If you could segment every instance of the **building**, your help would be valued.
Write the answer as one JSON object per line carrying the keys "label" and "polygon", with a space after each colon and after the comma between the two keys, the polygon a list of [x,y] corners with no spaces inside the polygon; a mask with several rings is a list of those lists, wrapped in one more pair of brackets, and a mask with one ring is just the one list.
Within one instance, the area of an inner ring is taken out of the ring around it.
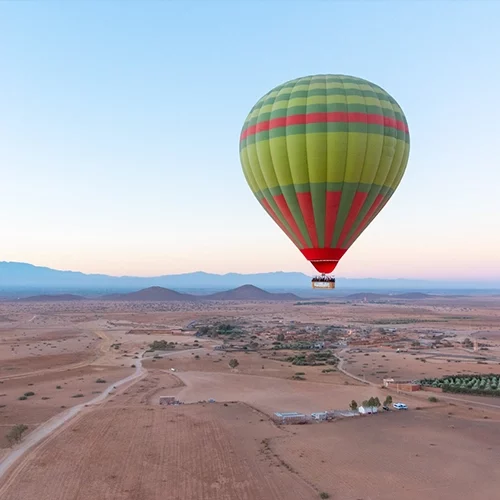
{"label": "building", "polygon": [[358,412],[361,414],[374,414],[378,412],[378,411],[377,407],[373,406],[361,406],[358,408]]}
{"label": "building", "polygon": [[383,379],[383,383],[384,387],[396,390],[397,392],[401,391],[406,392],[413,392],[421,390],[421,386],[413,381],[405,380],[396,380],[392,378],[387,379]]}
{"label": "building", "polygon": [[275,412],[273,416],[273,420],[277,423],[284,424],[304,424],[308,422],[309,418],[304,414],[296,412]]}
{"label": "building", "polygon": [[324,411],[322,412],[316,412],[311,414],[311,416],[313,420],[322,421],[327,420],[328,416],[328,412]]}

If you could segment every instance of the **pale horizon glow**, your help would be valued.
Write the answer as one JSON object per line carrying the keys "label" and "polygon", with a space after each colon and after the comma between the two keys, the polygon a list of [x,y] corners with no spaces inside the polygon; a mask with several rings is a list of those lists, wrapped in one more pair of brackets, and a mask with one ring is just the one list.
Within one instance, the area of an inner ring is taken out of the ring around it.
{"label": "pale horizon glow", "polygon": [[317,73],[341,73],[364,77],[383,87],[397,99],[407,116],[412,140],[407,173],[393,198],[342,259],[335,273],[339,277],[500,280],[500,170],[497,149],[500,109],[497,89],[500,78],[500,33],[497,28],[500,2],[390,2],[292,1],[251,1],[208,1],[204,2],[0,2],[0,261],[26,262],[56,269],[115,275],[152,276],[199,271],[215,273],[293,271],[315,274],[312,267],[257,203],[245,182],[239,161],[238,140],[243,121],[256,100],[275,85],[295,77]]}

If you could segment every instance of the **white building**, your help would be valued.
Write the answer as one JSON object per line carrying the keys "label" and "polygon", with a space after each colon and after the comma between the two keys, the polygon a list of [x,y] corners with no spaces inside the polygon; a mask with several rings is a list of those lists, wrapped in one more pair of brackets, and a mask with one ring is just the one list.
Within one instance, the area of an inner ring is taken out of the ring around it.
{"label": "white building", "polygon": [[373,406],[359,406],[358,410],[360,414],[374,414],[378,412],[378,411],[377,407]]}
{"label": "white building", "polygon": [[329,414],[325,411],[321,412],[316,412],[311,414],[311,417],[315,420],[322,421],[327,420],[328,415]]}

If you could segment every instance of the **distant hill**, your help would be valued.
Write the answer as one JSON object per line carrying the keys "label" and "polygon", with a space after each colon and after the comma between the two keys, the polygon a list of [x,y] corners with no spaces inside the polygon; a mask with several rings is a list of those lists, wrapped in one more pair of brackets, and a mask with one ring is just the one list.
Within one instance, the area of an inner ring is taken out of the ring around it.
{"label": "distant hill", "polygon": [[347,295],[344,299],[351,300],[365,300],[369,301],[376,300],[416,300],[437,297],[434,295],[418,292],[407,292],[409,293],[395,294],[389,294],[367,293],[358,293]]}
{"label": "distant hill", "polygon": [[55,294],[53,295],[39,295],[20,298],[19,301],[24,302],[60,302],[75,301],[88,300],[84,297],[79,295],[67,294]]}
{"label": "distant hill", "polygon": [[[280,291],[303,290],[310,288],[310,276],[297,272],[278,272],[247,274],[232,273],[218,274],[199,272],[165,275],[155,277],[111,276],[100,274],[88,274],[72,271],[64,271],[17,262],[0,262],[0,293],[9,295],[64,294],[102,295],[104,293],[129,292],[150,287],[160,287],[178,290],[201,291],[211,292],[236,288],[249,283],[263,289]],[[390,292],[445,290],[500,290],[500,277],[487,281],[452,281],[436,280],[432,281],[409,279],[379,279],[371,278],[353,279],[336,277],[337,291],[328,291],[328,294],[340,294],[343,290],[362,291],[381,291]],[[316,297],[321,291],[315,290]]]}
{"label": "distant hill", "polygon": [[277,301],[296,300],[301,298],[296,295],[291,293],[271,293],[249,284],[230,290],[209,295],[203,297],[203,299],[216,300],[236,300],[259,301],[271,301],[269,300]]}
{"label": "distant hill", "polygon": [[140,290],[135,292],[119,294],[114,294],[102,296],[101,299],[105,300],[120,301],[148,301],[152,302],[157,301],[177,301],[196,300],[200,298],[200,297],[188,294],[181,293],[170,289],[155,286]]}

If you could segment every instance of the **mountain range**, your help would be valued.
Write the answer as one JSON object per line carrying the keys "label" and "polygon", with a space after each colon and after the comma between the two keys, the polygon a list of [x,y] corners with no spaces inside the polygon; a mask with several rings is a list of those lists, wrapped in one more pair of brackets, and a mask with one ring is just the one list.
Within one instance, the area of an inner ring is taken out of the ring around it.
{"label": "mountain range", "polygon": [[[279,301],[296,300],[300,298],[296,295],[291,293],[274,293],[268,292],[252,285],[244,285],[235,289],[212,294],[196,295],[186,293],[182,293],[172,290],[156,286],[129,293],[110,294],[97,297],[91,297],[92,300],[125,301],[142,301],[146,302],[167,301],[194,301],[203,300],[232,301],[236,300],[255,301]],[[57,302],[78,301],[87,300],[87,297],[73,294],[44,294],[25,297],[17,299],[22,302]]]}
{"label": "mountain range", "polygon": [[[290,291],[310,289],[310,276],[297,272],[278,272],[247,274],[232,273],[220,274],[197,272],[147,277],[122,276],[118,277],[101,274],[88,274],[72,271],[64,271],[17,262],[0,262],[0,292],[30,290],[39,293],[70,293],[86,295],[90,290],[94,296],[113,292],[134,291],[155,286],[188,292],[193,291],[205,293],[227,290],[249,284],[268,290]],[[402,279],[381,279],[369,278],[353,279],[337,277],[337,290],[365,291],[363,290],[406,291],[455,290],[500,290],[500,279],[488,281],[457,281]],[[330,293],[322,291],[313,291],[319,294]]]}

